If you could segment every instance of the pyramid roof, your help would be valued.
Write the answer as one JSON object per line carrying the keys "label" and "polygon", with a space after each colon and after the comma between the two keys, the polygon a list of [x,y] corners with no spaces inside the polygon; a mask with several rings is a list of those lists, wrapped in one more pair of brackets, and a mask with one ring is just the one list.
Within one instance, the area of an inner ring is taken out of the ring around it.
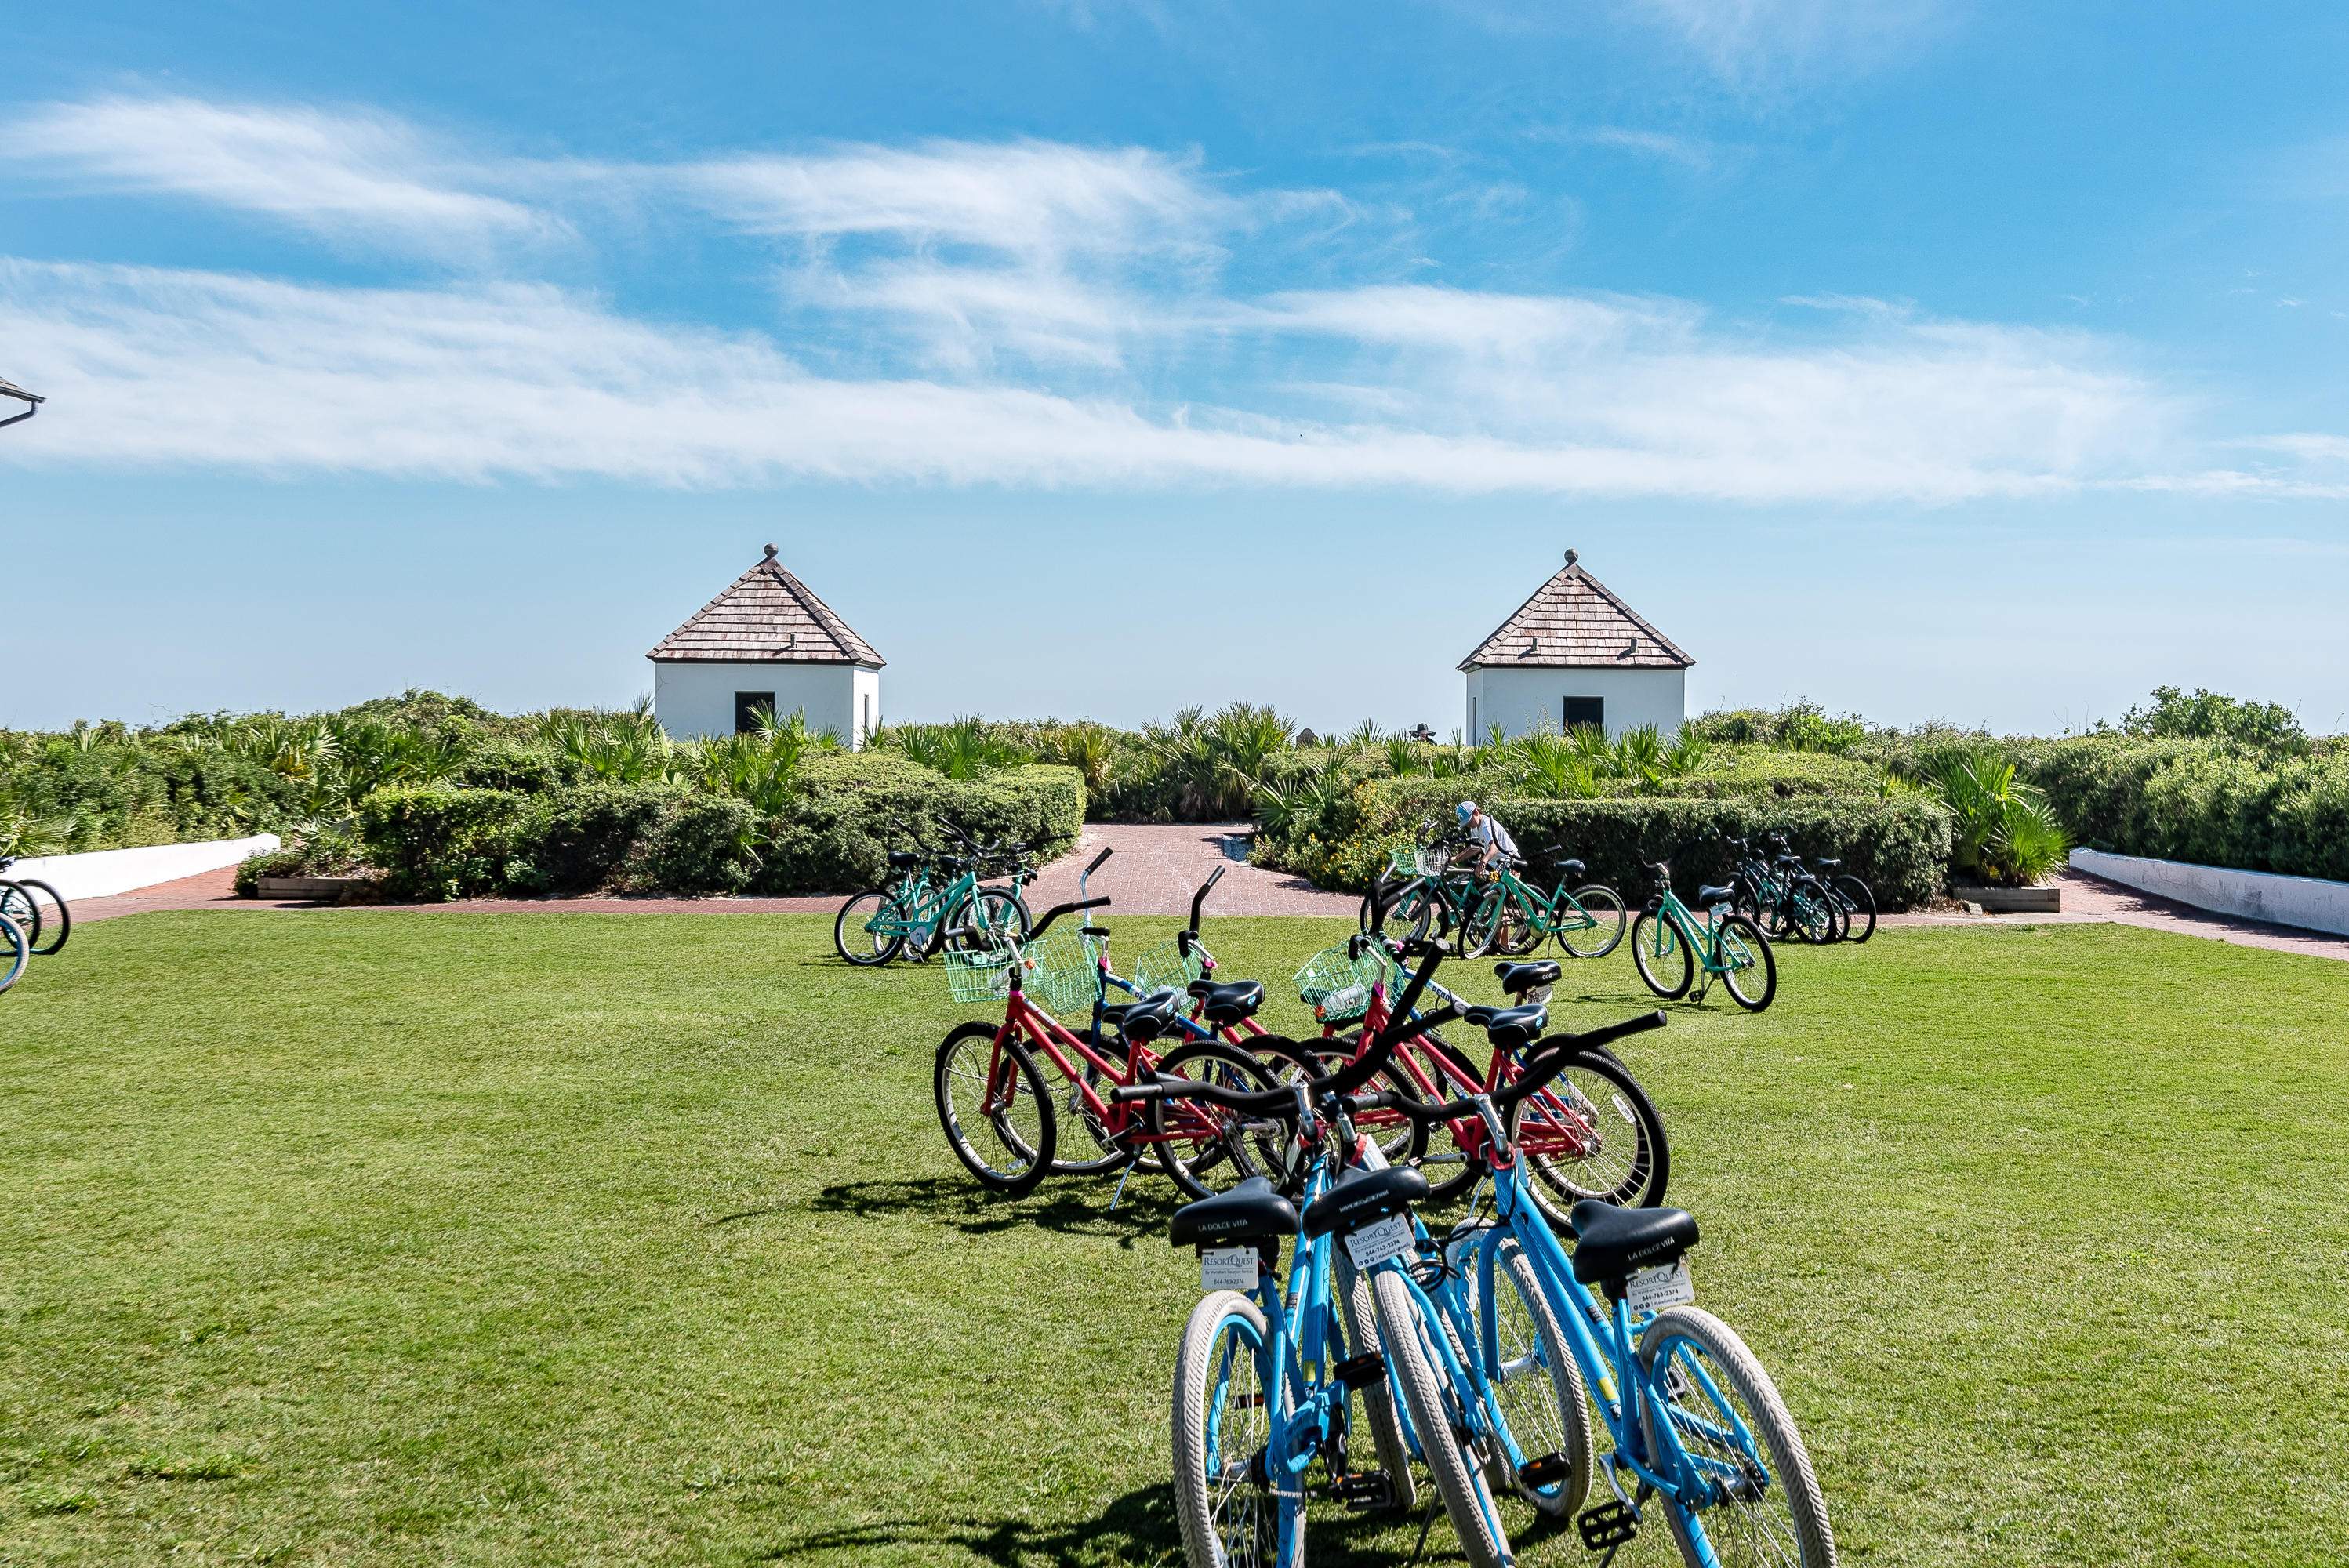
{"label": "pyramid roof", "polygon": [[1457,666],[1463,672],[1476,668],[1537,667],[1686,668],[1695,662],[1579,565],[1576,553],[1568,551],[1566,567],[1547,581]]}
{"label": "pyramid roof", "polygon": [[663,639],[647,656],[654,661],[687,661],[884,665],[882,657],[776,558],[776,547],[769,544],[764,557],[692,617]]}

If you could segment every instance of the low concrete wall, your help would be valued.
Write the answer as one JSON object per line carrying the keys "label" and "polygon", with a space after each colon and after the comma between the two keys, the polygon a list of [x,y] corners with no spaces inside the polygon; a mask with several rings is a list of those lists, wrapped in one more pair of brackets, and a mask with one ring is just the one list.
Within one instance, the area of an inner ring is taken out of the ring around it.
{"label": "low concrete wall", "polygon": [[20,859],[4,875],[10,879],[35,878],[48,883],[67,901],[112,895],[240,863],[251,855],[282,847],[277,834],[262,834],[247,838]]}
{"label": "low concrete wall", "polygon": [[2198,907],[2255,920],[2349,935],[2349,882],[2234,870],[2184,862],[2110,854],[2077,848],[2069,858],[2075,868],[2110,881]]}

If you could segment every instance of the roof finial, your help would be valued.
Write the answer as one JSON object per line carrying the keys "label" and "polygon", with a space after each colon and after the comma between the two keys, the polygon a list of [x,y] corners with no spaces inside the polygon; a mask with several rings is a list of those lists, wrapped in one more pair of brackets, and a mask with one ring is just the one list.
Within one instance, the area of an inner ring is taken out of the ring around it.
{"label": "roof finial", "polygon": [[1578,559],[1578,553],[1574,548],[1568,548],[1564,554],[1565,562],[1568,567],[1576,564]]}
{"label": "roof finial", "polygon": [[771,561],[776,558],[778,552],[777,546],[771,542],[764,545],[764,559]]}

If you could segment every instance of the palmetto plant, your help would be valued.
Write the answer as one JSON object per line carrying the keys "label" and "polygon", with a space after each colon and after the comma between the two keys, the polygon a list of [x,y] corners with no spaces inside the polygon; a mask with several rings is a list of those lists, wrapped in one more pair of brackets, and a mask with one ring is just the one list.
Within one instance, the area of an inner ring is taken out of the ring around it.
{"label": "palmetto plant", "polygon": [[874,735],[875,742],[894,748],[907,758],[958,780],[970,780],[1031,759],[1029,753],[997,736],[980,715],[968,714],[944,724],[896,725]]}
{"label": "palmetto plant", "polygon": [[1037,760],[1073,768],[1081,775],[1089,798],[1098,799],[1107,790],[1111,766],[1115,753],[1115,738],[1106,727],[1090,722],[1058,727],[1042,736]]}
{"label": "palmetto plant", "polygon": [[630,784],[659,782],[667,776],[674,746],[653,715],[650,697],[641,697],[626,710],[554,709],[541,717],[537,727],[540,738],[558,752],[574,769],[600,781]]}
{"label": "palmetto plant", "polygon": [[836,735],[811,731],[801,710],[778,720],[767,713],[764,721],[753,731],[687,742],[676,748],[669,777],[713,793],[731,795],[747,802],[763,816],[773,817],[786,811],[797,793],[802,765],[811,754],[839,749]]}
{"label": "palmetto plant", "polygon": [[1599,774],[1588,756],[1562,737],[1543,730],[1519,737],[1514,747],[1518,760],[1520,787],[1530,796],[1545,799],[1594,798],[1599,792]]}
{"label": "palmetto plant", "polygon": [[2016,780],[2014,764],[1992,753],[1949,754],[1928,765],[1924,776],[1953,815],[1952,867],[1979,875],[1984,882],[2031,884],[2063,862],[2071,847],[2066,832],[2039,793]]}
{"label": "palmetto plant", "polygon": [[1235,701],[1208,718],[1197,707],[1179,710],[1171,723],[1146,725],[1143,734],[1156,763],[1178,787],[1185,820],[1237,819],[1247,815],[1256,802],[1259,777],[1267,757],[1288,747],[1295,726],[1274,709]]}

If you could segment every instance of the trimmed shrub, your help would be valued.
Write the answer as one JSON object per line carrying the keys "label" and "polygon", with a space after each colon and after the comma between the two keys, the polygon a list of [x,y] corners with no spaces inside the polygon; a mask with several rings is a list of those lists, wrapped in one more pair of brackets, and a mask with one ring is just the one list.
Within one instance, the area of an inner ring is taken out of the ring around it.
{"label": "trimmed shrub", "polygon": [[362,799],[356,810],[356,832],[371,863],[383,873],[384,892],[395,898],[440,900],[493,895],[518,889],[539,890],[546,884],[535,863],[522,857],[537,801],[516,792],[420,787],[381,789]]}

